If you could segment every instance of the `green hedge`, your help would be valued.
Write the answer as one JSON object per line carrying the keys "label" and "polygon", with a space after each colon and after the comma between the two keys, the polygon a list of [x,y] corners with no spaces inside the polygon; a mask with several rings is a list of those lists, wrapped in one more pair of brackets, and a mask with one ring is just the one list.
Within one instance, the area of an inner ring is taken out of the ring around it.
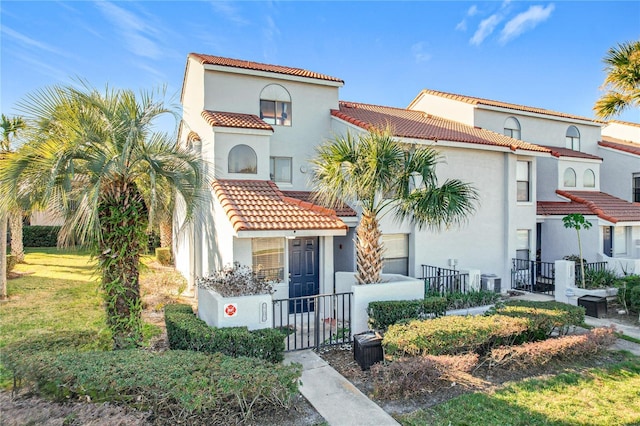
{"label": "green hedge", "polygon": [[640,311],[640,275],[630,275],[621,278],[616,282],[616,286],[619,288],[618,297],[619,302],[626,304],[628,309],[638,312]]}
{"label": "green hedge", "polygon": [[430,316],[438,317],[445,314],[447,302],[444,297],[429,297],[423,300],[383,301],[378,301],[369,303],[368,308],[369,324],[372,329],[379,330],[385,330],[391,325],[403,320],[420,319],[424,319]]}
{"label": "green hedge", "polygon": [[158,424],[238,424],[250,419],[253,413],[262,409],[271,410],[275,407],[286,410],[297,393],[301,369],[299,364],[290,365],[276,364],[253,358],[233,358],[220,354],[210,354],[185,351],[154,352],[139,350],[121,350],[102,352],[42,352],[11,358],[5,366],[14,373],[15,383],[27,385],[37,393],[64,402],[89,398],[93,403],[110,402],[120,403],[142,410],[151,410]]}
{"label": "green hedge", "polygon": [[469,352],[476,352],[482,354],[495,347],[523,342],[522,336],[529,332],[530,324],[527,319],[496,315],[490,316],[448,316],[427,320],[415,320],[408,323],[391,325],[385,334],[382,342],[387,354],[394,356],[403,356],[457,354]]}
{"label": "green hedge", "polygon": [[57,247],[58,234],[60,230],[60,226],[23,226],[23,247]]}
{"label": "green hedge", "polygon": [[282,361],[284,357],[284,335],[280,331],[273,329],[265,329],[249,331],[246,327],[220,328],[210,327],[203,321],[195,316],[191,306],[183,304],[174,304],[165,306],[165,320],[170,349],[199,351],[213,353],[219,352],[234,357],[244,356],[258,358],[277,363]]}
{"label": "green hedge", "polygon": [[[575,306],[560,302],[554,301],[536,301],[515,300],[508,301],[503,304],[497,305],[486,313],[495,313],[504,314],[500,311],[507,307],[516,307],[531,308],[539,310],[546,310],[563,312],[560,314],[552,314],[555,316],[559,315],[563,324],[560,324],[556,327],[564,327],[564,329],[557,329],[563,334],[567,331],[565,327],[574,326],[580,326],[584,324],[585,312],[585,308],[581,306]],[[539,312],[542,315],[549,315],[549,313]],[[522,314],[521,316],[526,316],[530,314]],[[512,308],[511,312],[516,312]],[[525,312],[525,310],[520,310],[520,312]]]}

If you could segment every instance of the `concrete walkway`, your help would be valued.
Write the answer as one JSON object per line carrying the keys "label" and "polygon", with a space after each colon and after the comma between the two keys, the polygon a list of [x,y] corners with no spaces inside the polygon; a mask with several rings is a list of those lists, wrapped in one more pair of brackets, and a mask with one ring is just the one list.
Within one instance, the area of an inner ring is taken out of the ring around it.
{"label": "concrete walkway", "polygon": [[311,350],[285,353],[285,364],[295,362],[303,365],[300,392],[327,422],[330,426],[375,426],[400,425],[393,418],[367,397],[358,389]]}

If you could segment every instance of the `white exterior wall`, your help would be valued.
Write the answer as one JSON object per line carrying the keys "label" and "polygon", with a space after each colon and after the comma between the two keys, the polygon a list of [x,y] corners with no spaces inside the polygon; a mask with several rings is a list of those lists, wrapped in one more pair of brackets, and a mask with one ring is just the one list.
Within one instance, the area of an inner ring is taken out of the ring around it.
{"label": "white exterior wall", "polygon": [[[225,131],[215,132],[215,139],[214,164],[216,164],[214,173],[216,178],[227,179],[270,180],[269,163],[269,152],[270,144],[268,135],[250,132],[252,131],[244,131],[229,133]],[[256,154],[257,158],[257,174],[241,173],[228,173],[228,163],[229,153],[236,145],[246,145],[252,148]]]}
{"label": "white exterior wall", "polygon": [[549,157],[547,158],[538,158],[536,170],[537,177],[536,181],[537,185],[537,193],[536,191],[537,201],[560,201],[555,191],[558,189],[559,173],[558,159],[555,157]]}
{"label": "white exterior wall", "polygon": [[[563,157],[557,161],[558,172],[557,189],[572,191],[573,190],[600,191],[600,160],[591,160]],[[576,187],[568,187],[564,185],[564,173],[568,168],[572,168],[576,175]],[[584,187],[584,174],[586,170],[590,170],[594,172],[595,176],[595,187]]]}
{"label": "white exterior wall", "polygon": [[[542,226],[542,261],[547,262],[553,262],[569,255],[579,255],[579,250],[576,230],[565,228],[561,217],[546,217]],[[588,216],[584,217],[593,225],[589,230],[581,230],[580,234],[583,258],[590,262],[594,262],[598,261],[598,256],[602,251],[602,232],[600,228],[599,221],[595,216]]]}
{"label": "white exterior wall", "polygon": [[602,128],[602,135],[633,142],[640,143],[640,125],[636,124],[626,124],[622,122],[609,122],[604,124]]}
{"label": "white exterior wall", "polygon": [[632,177],[634,173],[640,173],[640,156],[604,147],[599,147],[598,156],[603,158],[601,181],[601,185],[602,191],[627,201],[632,201]]}
{"label": "white exterior wall", "polygon": [[470,126],[474,126],[474,105],[463,102],[423,93],[416,98],[411,106],[412,110],[422,111],[432,115],[463,123]]}

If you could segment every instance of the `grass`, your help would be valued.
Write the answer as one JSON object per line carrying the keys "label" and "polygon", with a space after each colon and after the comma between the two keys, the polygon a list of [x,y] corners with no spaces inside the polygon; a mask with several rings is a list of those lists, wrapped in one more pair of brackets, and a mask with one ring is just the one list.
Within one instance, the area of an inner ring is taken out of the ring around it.
{"label": "grass", "polygon": [[627,353],[625,361],[602,368],[593,368],[578,372],[565,373],[544,379],[532,379],[510,384],[492,393],[475,393],[460,396],[427,410],[421,410],[401,417],[400,422],[404,425],[523,425],[531,426],[540,425],[624,425],[640,424],[640,406],[638,400],[640,385],[640,358]]}

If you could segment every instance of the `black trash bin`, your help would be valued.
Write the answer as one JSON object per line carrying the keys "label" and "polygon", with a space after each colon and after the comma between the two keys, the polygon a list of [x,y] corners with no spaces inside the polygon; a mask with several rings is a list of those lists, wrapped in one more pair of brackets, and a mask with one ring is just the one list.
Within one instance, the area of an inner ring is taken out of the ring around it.
{"label": "black trash bin", "polygon": [[354,336],[353,351],[354,349],[354,359],[360,366],[362,370],[367,370],[374,364],[383,360],[382,337],[376,333],[361,333]]}

